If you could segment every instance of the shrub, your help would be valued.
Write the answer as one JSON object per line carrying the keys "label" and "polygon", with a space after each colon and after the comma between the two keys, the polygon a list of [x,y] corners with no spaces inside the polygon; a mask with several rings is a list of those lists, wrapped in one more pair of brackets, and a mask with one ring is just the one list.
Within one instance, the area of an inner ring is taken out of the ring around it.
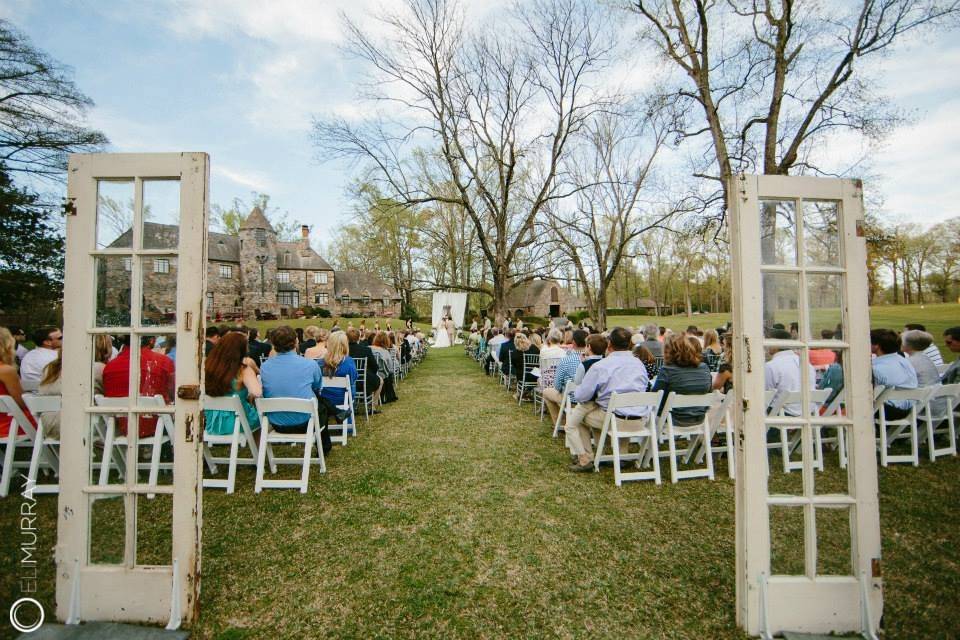
{"label": "shrub", "polygon": [[400,316],[400,319],[404,320],[411,319],[416,322],[419,321],[419,316],[416,309],[413,305],[403,304],[402,309]]}
{"label": "shrub", "polygon": [[567,319],[571,321],[574,325],[589,317],[589,311],[585,310],[581,310],[567,315]]}

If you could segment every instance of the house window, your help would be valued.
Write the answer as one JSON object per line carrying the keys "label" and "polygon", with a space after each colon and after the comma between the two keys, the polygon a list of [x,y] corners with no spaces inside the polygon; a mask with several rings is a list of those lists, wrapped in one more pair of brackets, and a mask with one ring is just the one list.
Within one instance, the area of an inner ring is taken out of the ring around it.
{"label": "house window", "polygon": [[325,291],[321,293],[316,293],[314,297],[315,304],[321,304],[325,305],[329,303],[329,295]]}
{"label": "house window", "polygon": [[367,306],[370,302],[370,296],[368,295],[363,295],[362,298],[362,304]]}
{"label": "house window", "polygon": [[324,285],[328,284],[328,274],[325,272],[314,272],[314,284],[320,284]]}
{"label": "house window", "polygon": [[341,296],[341,303],[345,305],[350,304],[351,300],[351,299],[350,295],[346,294],[345,294]]}
{"label": "house window", "polygon": [[266,247],[266,233],[264,229],[255,229],[255,237],[256,243],[258,247]]}
{"label": "house window", "polygon": [[278,294],[278,301],[280,305],[295,307],[299,307],[299,292],[295,291],[280,291]]}
{"label": "house window", "polygon": [[390,306],[390,298],[385,296],[382,300],[382,306],[385,308]]}
{"label": "house window", "polygon": [[277,278],[278,282],[283,283],[289,283],[290,279],[290,274],[286,271],[278,271]]}
{"label": "house window", "polygon": [[219,274],[220,278],[232,278],[232,265],[224,265],[222,263],[219,267]]}
{"label": "house window", "polygon": [[129,272],[132,270],[132,258],[128,257],[124,257],[126,258],[123,258],[123,263],[124,271]]}
{"label": "house window", "polygon": [[170,268],[170,264],[169,259],[165,258],[155,258],[154,261],[154,273],[169,273]]}
{"label": "house window", "polygon": [[214,304],[214,293],[212,292],[207,292],[206,294],[207,310],[211,310],[213,308]]}

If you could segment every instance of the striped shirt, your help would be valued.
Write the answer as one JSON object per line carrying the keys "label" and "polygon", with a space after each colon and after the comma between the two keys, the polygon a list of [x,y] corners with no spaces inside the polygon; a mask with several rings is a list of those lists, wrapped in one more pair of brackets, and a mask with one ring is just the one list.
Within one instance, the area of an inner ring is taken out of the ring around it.
{"label": "striped shirt", "polygon": [[581,362],[581,353],[572,349],[557,365],[555,369],[553,384],[554,389],[562,393],[568,381],[572,381],[577,373],[577,369]]}

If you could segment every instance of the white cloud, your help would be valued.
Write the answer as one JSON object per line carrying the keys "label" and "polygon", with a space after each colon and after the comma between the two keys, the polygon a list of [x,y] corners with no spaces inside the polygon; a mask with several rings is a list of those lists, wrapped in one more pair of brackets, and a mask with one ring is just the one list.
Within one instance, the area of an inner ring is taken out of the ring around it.
{"label": "white cloud", "polygon": [[251,190],[261,192],[268,192],[272,190],[272,186],[268,178],[260,172],[252,171],[245,171],[214,163],[211,170],[214,176],[220,176],[240,186],[245,187]]}

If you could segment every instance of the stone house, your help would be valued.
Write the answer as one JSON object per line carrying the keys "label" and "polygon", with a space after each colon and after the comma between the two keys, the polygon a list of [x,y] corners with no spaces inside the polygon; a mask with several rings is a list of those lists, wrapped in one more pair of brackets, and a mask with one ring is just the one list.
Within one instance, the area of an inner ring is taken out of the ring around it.
{"label": "stone house", "polygon": [[[335,316],[348,312],[369,316],[400,317],[401,297],[393,287],[367,272],[335,271],[309,244],[308,227],[301,227],[301,238],[295,242],[279,242],[274,230],[260,209],[256,206],[242,224],[237,236],[208,232],[207,287],[207,315],[213,318],[254,318],[261,314],[272,314],[278,317],[290,316],[302,307],[322,307]],[[143,316],[145,320],[169,318],[175,308],[177,257],[152,257],[143,259]],[[98,260],[99,282],[109,283],[98,291],[98,309],[130,309],[130,258],[107,256]],[[178,226],[144,222],[144,246],[152,248],[175,248],[178,243]],[[129,230],[112,242],[110,247],[129,247],[131,234]]]}
{"label": "stone house", "polygon": [[553,280],[545,279],[537,279],[517,286],[508,293],[506,300],[506,307],[509,313],[515,317],[523,316],[558,317],[578,311],[585,310],[587,307],[584,301],[573,295]]}

